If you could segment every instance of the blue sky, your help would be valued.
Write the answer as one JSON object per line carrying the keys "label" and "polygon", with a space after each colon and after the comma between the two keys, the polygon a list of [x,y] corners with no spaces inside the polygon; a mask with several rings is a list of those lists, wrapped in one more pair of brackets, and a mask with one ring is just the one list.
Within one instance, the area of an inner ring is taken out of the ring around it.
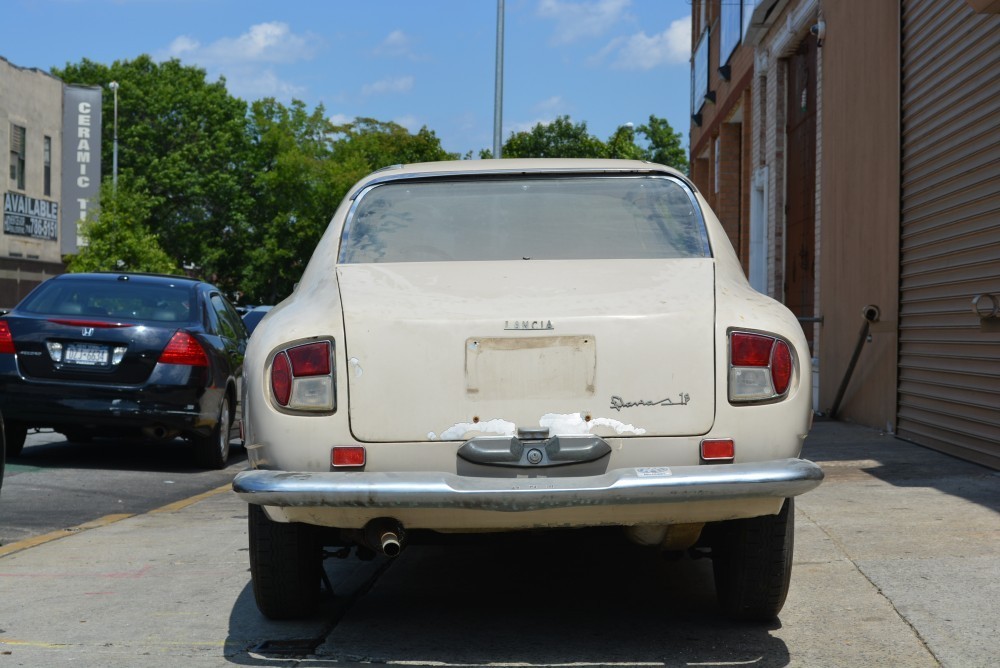
{"label": "blue sky", "polygon": [[[4,0],[0,54],[15,65],[48,70],[87,58],[105,64],[149,54],[159,61],[173,57],[206,70],[210,81],[224,75],[230,93],[249,101],[272,95],[285,103],[296,97],[311,109],[322,103],[328,116],[337,122],[363,116],[399,123],[413,131],[425,125],[437,133],[447,150],[460,153],[493,147],[497,0]],[[690,0],[505,0],[503,137],[564,114],[587,123],[590,132],[605,140],[621,123],[646,123],[650,114],[666,117],[686,142],[689,128],[690,44]]]}

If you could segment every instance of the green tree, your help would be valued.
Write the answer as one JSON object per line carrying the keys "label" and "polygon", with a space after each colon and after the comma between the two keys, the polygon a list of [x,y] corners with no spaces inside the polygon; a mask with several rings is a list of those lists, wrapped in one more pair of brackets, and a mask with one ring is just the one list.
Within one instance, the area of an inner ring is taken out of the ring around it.
{"label": "green tree", "polygon": [[325,117],[322,105],[310,113],[301,101],[294,101],[288,108],[271,97],[252,103],[247,125],[251,149],[248,167],[254,177],[249,187],[254,204],[245,233],[243,261],[239,274],[240,289],[253,303],[275,303],[289,294],[302,271],[347,186],[341,185],[340,168],[331,158],[335,128]]}
{"label": "green tree", "polygon": [[383,122],[375,119],[359,117],[351,123],[335,127],[340,136],[334,147],[333,157],[336,161],[365,167],[366,173],[391,165],[459,159],[459,155],[445,151],[435,133],[425,126],[415,133],[411,133],[405,128],[393,122]]}
{"label": "green tree", "polygon": [[604,142],[589,133],[585,121],[574,125],[568,116],[560,116],[549,124],[538,123],[531,130],[512,133],[502,147],[502,158],[599,158],[607,156],[607,148]]}
{"label": "green tree", "polygon": [[252,177],[247,171],[246,103],[228,94],[224,80],[209,83],[202,69],[171,60],[158,64],[145,54],[131,61],[117,61],[108,67],[85,59],[53,72],[67,83],[99,85],[105,89],[102,137],[102,171],[105,178],[112,170],[112,151],[113,95],[107,85],[112,81],[119,81],[118,100],[119,188],[126,184],[132,192],[145,196],[149,214],[140,222],[158,238],[164,250],[178,263],[196,263],[199,273],[226,286],[239,265],[238,248],[251,202],[248,185]]}
{"label": "green tree", "polygon": [[155,235],[148,230],[143,222],[149,215],[148,199],[144,193],[137,193],[121,185],[116,189],[112,188],[110,180],[106,180],[101,187],[101,204],[98,210],[88,215],[88,220],[84,222],[81,231],[86,242],[78,254],[69,258],[68,267],[69,272],[116,271],[130,271],[173,274],[179,274],[177,263],[161,248]]}
{"label": "green tree", "polygon": [[647,138],[648,146],[644,152],[643,158],[652,162],[673,167],[685,173],[688,171],[688,164],[687,153],[683,145],[681,133],[674,131],[667,119],[650,115],[648,124],[639,126],[638,132]]}
{"label": "green tree", "polygon": [[645,152],[635,142],[635,130],[632,124],[619,126],[606,143],[604,157],[610,158],[640,160],[645,158]]}

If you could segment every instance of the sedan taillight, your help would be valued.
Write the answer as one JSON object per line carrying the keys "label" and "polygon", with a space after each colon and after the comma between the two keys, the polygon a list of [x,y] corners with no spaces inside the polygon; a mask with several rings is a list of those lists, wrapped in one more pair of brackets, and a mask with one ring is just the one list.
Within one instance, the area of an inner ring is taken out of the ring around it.
{"label": "sedan taillight", "polygon": [[735,331],[730,333],[729,390],[729,401],[734,402],[748,402],[772,400],[784,396],[787,392],[791,382],[793,366],[791,350],[787,342],[775,337],[753,333]]}
{"label": "sedan taillight", "polygon": [[209,363],[204,349],[197,339],[188,332],[181,330],[174,334],[160,356],[159,363],[164,363],[198,367],[207,367]]}
{"label": "sedan taillight", "polygon": [[321,341],[287,348],[276,353],[271,361],[270,376],[272,397],[279,406],[293,410],[326,412],[335,410],[335,399],[332,358],[332,345],[330,341]]}
{"label": "sedan taillight", "polygon": [[7,322],[0,320],[0,353],[15,354],[16,352],[11,332]]}

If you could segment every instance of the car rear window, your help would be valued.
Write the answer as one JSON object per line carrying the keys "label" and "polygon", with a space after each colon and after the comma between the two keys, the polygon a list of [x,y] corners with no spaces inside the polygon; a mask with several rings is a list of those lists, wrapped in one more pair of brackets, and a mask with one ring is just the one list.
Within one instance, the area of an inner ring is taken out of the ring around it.
{"label": "car rear window", "polygon": [[668,176],[593,176],[493,178],[389,182],[362,192],[349,218],[341,244],[341,263],[372,263],[463,260],[524,260],[698,258],[711,256],[704,223],[691,192],[678,180]]}
{"label": "car rear window", "polygon": [[24,312],[47,315],[115,317],[138,321],[161,322],[190,322],[192,318],[191,307],[194,302],[194,288],[189,284],[156,284],[114,280],[51,280],[38,287],[17,308]]}

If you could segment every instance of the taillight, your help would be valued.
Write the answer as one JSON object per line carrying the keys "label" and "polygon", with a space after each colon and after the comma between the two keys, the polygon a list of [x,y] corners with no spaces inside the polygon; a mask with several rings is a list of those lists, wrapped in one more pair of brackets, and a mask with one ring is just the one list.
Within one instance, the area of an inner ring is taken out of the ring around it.
{"label": "taillight", "polygon": [[208,367],[208,359],[204,349],[194,336],[182,329],[174,334],[160,356],[159,362],[164,363],[198,367]]}
{"label": "taillight", "polygon": [[332,343],[328,340],[291,347],[280,351],[272,359],[270,372],[272,396],[275,402],[282,407],[304,411],[335,411],[335,398],[332,359]]}
{"label": "taillight", "polygon": [[730,338],[729,383],[729,398],[731,402],[745,402],[771,400],[783,396],[788,390],[791,382],[793,367],[791,352],[788,343],[779,338],[747,332],[731,332]]}
{"label": "taillight", "polygon": [[11,333],[7,322],[0,320],[0,353],[15,354],[16,351]]}

